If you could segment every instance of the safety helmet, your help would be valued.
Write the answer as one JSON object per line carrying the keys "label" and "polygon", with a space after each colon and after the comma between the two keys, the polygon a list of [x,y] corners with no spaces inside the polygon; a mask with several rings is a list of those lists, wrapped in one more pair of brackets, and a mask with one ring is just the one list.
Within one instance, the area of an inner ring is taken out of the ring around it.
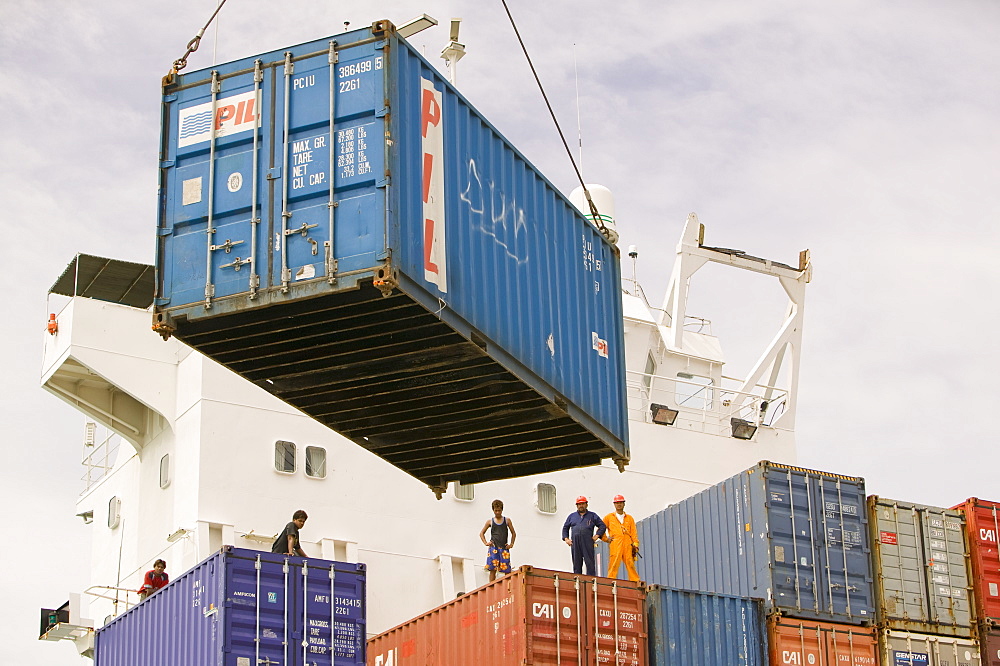
{"label": "safety helmet", "polygon": [[616,502],[624,502],[626,501],[623,495],[619,494],[613,497],[613,503]]}
{"label": "safety helmet", "polygon": [[584,503],[588,503],[588,498],[587,500],[586,496],[581,495],[576,498],[576,504]]}

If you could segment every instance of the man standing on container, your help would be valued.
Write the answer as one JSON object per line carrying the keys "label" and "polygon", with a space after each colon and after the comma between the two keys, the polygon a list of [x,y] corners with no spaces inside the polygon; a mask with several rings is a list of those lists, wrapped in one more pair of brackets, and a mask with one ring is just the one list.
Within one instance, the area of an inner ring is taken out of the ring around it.
{"label": "man standing on container", "polygon": [[[513,546],[516,539],[516,533],[512,522],[502,514],[504,506],[501,500],[497,499],[492,502],[494,517],[485,522],[479,537],[488,550],[485,568],[490,573],[489,578],[490,582],[494,581],[499,573],[502,576],[510,573],[510,550]],[[488,530],[492,538],[488,541],[484,538]]]}
{"label": "man standing on container", "polygon": [[584,496],[579,496],[576,500],[577,511],[569,515],[564,523],[562,530],[562,535],[564,542],[571,547],[574,573],[579,574],[583,573],[583,566],[586,562],[586,575],[599,575],[596,570],[594,550],[597,540],[603,536],[607,529],[606,525],[596,513],[588,511],[588,499]]}
{"label": "man standing on container", "polygon": [[624,511],[625,503],[625,497],[619,494],[612,499],[615,510],[604,517],[604,521],[608,529],[602,540],[610,543],[610,553],[607,577],[612,578],[617,578],[622,563],[624,563],[629,581],[639,582],[639,577],[636,567],[636,559],[639,549],[639,542],[636,525],[633,517]]}
{"label": "man standing on container", "polygon": [[304,525],[308,517],[304,510],[298,510],[293,514],[292,521],[287,524],[284,529],[278,536],[272,546],[272,553],[283,554],[293,556],[308,557],[301,548],[299,538],[299,531]]}

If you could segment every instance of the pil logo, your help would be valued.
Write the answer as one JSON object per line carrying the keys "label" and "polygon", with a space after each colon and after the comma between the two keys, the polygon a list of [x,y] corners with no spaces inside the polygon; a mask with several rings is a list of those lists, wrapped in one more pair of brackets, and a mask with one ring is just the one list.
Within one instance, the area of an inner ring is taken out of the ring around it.
{"label": "pil logo", "polygon": [[178,125],[178,147],[181,148],[210,140],[213,135],[217,138],[252,130],[259,121],[257,95],[253,90],[245,93],[217,99],[214,112],[212,103],[208,102],[183,109],[179,112]]}
{"label": "pil logo", "polygon": [[979,537],[981,541],[993,543],[997,543],[997,535],[995,530],[984,528],[979,529]]}

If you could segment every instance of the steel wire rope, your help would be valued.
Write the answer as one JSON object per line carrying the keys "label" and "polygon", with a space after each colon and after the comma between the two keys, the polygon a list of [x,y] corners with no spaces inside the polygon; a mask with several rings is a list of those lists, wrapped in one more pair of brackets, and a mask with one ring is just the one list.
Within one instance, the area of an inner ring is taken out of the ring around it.
{"label": "steel wire rope", "polygon": [[598,210],[584,181],[581,173],[574,159],[570,148],[545,91],[508,6],[506,0],[500,0],[503,6],[535,80],[564,147],[585,195],[591,213],[592,221],[604,237],[613,242],[610,235],[611,233],[604,224],[603,219]]}
{"label": "steel wire rope", "polygon": [[199,48],[201,40],[205,32],[214,20],[227,0],[220,0],[215,10],[201,30],[187,43],[185,53],[178,59],[173,62],[172,68],[167,77],[168,79],[187,66],[187,58]]}

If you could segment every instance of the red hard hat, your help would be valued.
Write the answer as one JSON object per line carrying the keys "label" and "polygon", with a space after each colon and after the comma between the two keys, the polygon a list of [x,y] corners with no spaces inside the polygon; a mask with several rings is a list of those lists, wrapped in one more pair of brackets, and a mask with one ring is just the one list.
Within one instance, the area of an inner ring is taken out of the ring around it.
{"label": "red hard hat", "polygon": [[588,501],[586,497],[582,495],[578,496],[576,500],[576,504],[583,503],[588,503]]}
{"label": "red hard hat", "polygon": [[623,495],[619,494],[613,498],[613,503],[616,502],[624,502],[626,501]]}

